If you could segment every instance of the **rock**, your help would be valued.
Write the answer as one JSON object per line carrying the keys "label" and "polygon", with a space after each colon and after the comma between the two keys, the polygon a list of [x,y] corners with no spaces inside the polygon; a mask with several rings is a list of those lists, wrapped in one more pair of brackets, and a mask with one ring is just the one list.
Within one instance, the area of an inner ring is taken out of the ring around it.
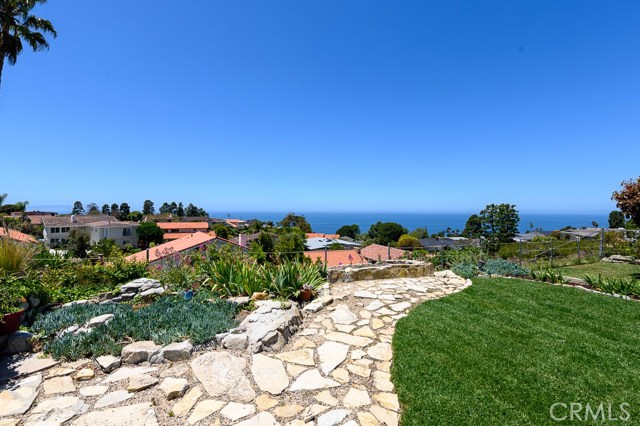
{"label": "rock", "polygon": [[355,388],[351,388],[344,397],[343,402],[344,406],[348,408],[355,408],[371,404],[371,400],[367,391]]}
{"label": "rock", "polygon": [[269,298],[269,294],[266,292],[254,292],[251,297],[251,300],[265,300]]}
{"label": "rock", "polygon": [[371,328],[373,328],[375,330],[379,329],[385,326],[385,322],[378,318],[372,318],[371,321]]}
{"label": "rock", "polygon": [[257,353],[263,351],[277,351],[281,350],[289,339],[297,330],[302,321],[301,313],[296,304],[276,302],[272,301],[264,301],[262,305],[243,320],[237,329],[248,336],[248,350],[253,353]]}
{"label": "rock", "polygon": [[326,341],[317,349],[321,365],[320,368],[325,375],[328,374],[341,364],[346,358],[349,350],[349,346],[344,344],[331,341]]}
{"label": "rock", "polygon": [[284,361],[300,365],[309,366],[315,366],[314,357],[314,353],[312,349],[303,349],[300,350],[285,352],[276,355],[277,358]]}
{"label": "rock", "polygon": [[162,350],[163,357],[167,360],[172,362],[191,359],[190,358],[193,351],[193,346],[189,340],[187,340],[180,342],[172,343],[164,347]]}
{"label": "rock", "polygon": [[195,387],[190,390],[186,394],[182,399],[175,404],[172,408],[174,415],[179,417],[189,413],[189,412],[203,393],[199,387]]}
{"label": "rock", "polygon": [[314,398],[318,401],[322,403],[330,406],[334,406],[338,404],[338,400],[331,395],[330,391],[326,390],[314,396]]}
{"label": "rock", "polygon": [[92,329],[104,324],[108,324],[114,317],[114,314],[105,314],[103,315],[97,316],[92,318],[85,324],[85,328],[87,328]]}
{"label": "rock", "polygon": [[383,408],[375,405],[370,408],[371,413],[375,416],[378,421],[383,424],[389,426],[398,426],[398,414],[392,411]]}
{"label": "rock", "polygon": [[348,306],[344,305],[338,305],[334,311],[329,315],[335,324],[348,325],[358,320],[358,316],[349,310]]}
{"label": "rock", "polygon": [[82,388],[79,391],[82,396],[88,397],[99,396],[104,394],[108,390],[108,386],[104,385],[98,385],[96,386],[90,386]]}
{"label": "rock", "polygon": [[121,358],[110,355],[103,355],[105,356],[100,356],[95,359],[98,365],[102,370],[103,372],[108,373],[112,372],[112,371],[121,366]]}
{"label": "rock", "polygon": [[349,382],[349,373],[346,369],[342,368],[336,368],[331,374],[332,377],[342,383],[346,383]]}
{"label": "rock", "polygon": [[350,364],[349,363],[346,367],[347,370],[352,373],[358,376],[365,378],[369,378],[371,374],[371,370],[368,368],[361,366]]}
{"label": "rock", "polygon": [[321,415],[318,419],[317,426],[333,426],[339,424],[346,417],[350,414],[350,411],[345,409],[339,409],[337,410],[333,410]]}
{"label": "rock", "polygon": [[268,412],[262,412],[257,415],[246,420],[236,424],[236,426],[273,426],[280,425],[276,421],[272,414]]}
{"label": "rock", "polygon": [[380,424],[378,420],[376,419],[374,415],[369,412],[359,412],[357,413],[358,421],[359,421],[361,426],[379,426]]}
{"label": "rock", "polygon": [[373,395],[373,399],[377,401],[381,405],[385,408],[398,412],[400,408],[399,405],[398,396],[393,393],[389,393],[383,392],[385,393],[380,393]]}
{"label": "rock", "polygon": [[324,305],[321,300],[316,300],[304,306],[303,311],[307,312],[314,313],[318,312],[323,309]]}
{"label": "rock", "polygon": [[395,311],[397,312],[401,312],[411,307],[411,303],[409,302],[402,302],[398,303],[390,305],[390,308]]}
{"label": "rock", "polygon": [[16,426],[20,421],[20,419],[6,418],[2,419],[0,419],[0,426]]}
{"label": "rock", "polygon": [[243,333],[239,334],[228,334],[222,341],[222,346],[228,349],[237,350],[243,350],[247,348],[248,344],[248,336]]}
{"label": "rock", "polygon": [[43,425],[58,426],[77,415],[86,412],[89,407],[78,397],[67,396],[44,400],[39,403],[34,409],[29,412],[30,416],[24,424],[26,426],[38,426]]}
{"label": "rock", "polygon": [[0,346],[3,348],[0,353],[6,355],[10,355],[22,353],[31,352],[32,350],[31,340],[32,336],[30,333],[22,331],[18,331],[2,337],[3,342]]}
{"label": "rock", "polygon": [[358,336],[373,338],[376,338],[376,334],[372,331],[370,327],[366,326],[365,326],[358,329],[353,332],[353,335]]}
{"label": "rock", "polygon": [[134,294],[143,292],[153,288],[158,288],[163,285],[157,280],[148,278],[139,278],[121,286],[121,293],[132,293]]}
{"label": "rock", "polygon": [[251,370],[254,379],[261,391],[268,392],[274,395],[278,395],[289,386],[289,380],[282,361],[260,354],[254,354],[252,358],[252,363]]}
{"label": "rock", "polygon": [[345,343],[349,345],[360,347],[366,346],[372,342],[372,339],[360,336],[354,336],[349,334],[338,332],[330,332],[326,334],[325,339]]}
{"label": "rock", "polygon": [[373,373],[374,385],[378,390],[385,392],[389,392],[393,391],[394,387],[390,380],[390,374],[382,371],[376,371]]}
{"label": "rock", "polygon": [[156,371],[158,369],[154,367],[122,367],[112,373],[100,383],[105,384],[119,381],[131,378],[131,377]]}
{"label": "rock", "polygon": [[46,377],[49,378],[65,376],[69,375],[77,371],[73,368],[61,367],[57,367],[49,370]]}
{"label": "rock", "polygon": [[376,294],[372,293],[369,291],[361,291],[363,290],[354,292],[354,296],[360,298],[377,299],[378,297]]}
{"label": "rock", "polygon": [[278,405],[279,401],[275,399],[266,394],[263,394],[256,398],[255,402],[257,406],[258,411],[265,411],[270,409]]}
{"label": "rock", "polygon": [[305,422],[309,422],[316,418],[319,414],[325,411],[330,408],[326,406],[318,404],[312,404],[305,409],[301,416],[304,426]]}
{"label": "rock", "polygon": [[295,416],[299,413],[304,410],[304,407],[296,404],[297,405],[286,405],[278,407],[274,411],[275,416],[282,418],[287,418]]}
{"label": "rock", "polygon": [[149,361],[158,354],[161,349],[161,347],[152,341],[140,341],[129,344],[123,347],[121,354],[122,363],[134,364]]}
{"label": "rock", "polygon": [[337,382],[327,378],[322,377],[320,373],[317,369],[313,369],[308,371],[301,374],[291,386],[289,390],[292,392],[302,390],[311,390],[322,389],[332,387],[337,387],[341,385]]}
{"label": "rock", "polygon": [[232,421],[238,420],[242,418],[246,417],[255,413],[255,409],[254,405],[250,404],[242,404],[234,402],[230,402],[220,411],[220,415]]}
{"label": "rock", "polygon": [[88,300],[76,300],[78,301],[74,301],[66,303],[61,306],[65,307],[69,307],[71,306],[78,305],[91,304],[92,302]]}
{"label": "rock", "polygon": [[156,415],[151,403],[147,402],[144,403],[120,407],[99,411],[93,411],[83,415],[70,425],[72,426],[158,426]]}
{"label": "rock", "polygon": [[286,365],[286,369],[289,374],[290,375],[295,378],[297,377],[303,372],[307,370],[307,367],[289,363],[287,364]]}
{"label": "rock", "polygon": [[372,346],[367,350],[367,353],[372,359],[382,361],[390,361],[392,357],[392,346],[388,343],[379,343]]}
{"label": "rock", "polygon": [[91,380],[95,375],[94,370],[90,368],[82,368],[75,376],[75,380],[80,381],[84,381]]}
{"label": "rock", "polygon": [[195,377],[201,382],[208,393],[214,397],[225,395],[231,399],[242,401],[252,401],[255,397],[255,392],[250,382],[244,372],[246,366],[246,362],[243,358],[235,357],[227,352],[208,352],[191,361],[191,367]]}
{"label": "rock", "polygon": [[196,405],[191,415],[187,420],[188,423],[192,425],[218,411],[226,404],[222,401],[220,401],[207,399],[202,401]]}
{"label": "rock", "polygon": [[42,382],[42,374],[36,374],[25,379],[19,382],[14,389],[0,392],[0,417],[24,414],[32,405],[38,394],[38,388]]}
{"label": "rock", "polygon": [[157,384],[159,380],[155,377],[151,376],[147,374],[143,374],[135,376],[130,378],[127,388],[127,392],[138,392],[149,388]]}
{"label": "rock", "polygon": [[139,295],[143,300],[149,298],[150,296],[157,295],[161,295],[165,293],[165,289],[163,287],[159,287],[157,288],[153,288],[140,292]]}
{"label": "rock", "polygon": [[50,395],[64,393],[75,392],[76,388],[73,382],[71,377],[67,376],[60,377],[56,377],[46,380],[43,384],[44,395]]}
{"label": "rock", "polygon": [[369,311],[374,311],[381,308],[385,306],[386,305],[382,302],[378,300],[371,302],[369,305],[365,306],[365,309]]}
{"label": "rock", "polygon": [[236,296],[238,297],[233,297],[228,299],[229,301],[238,305],[238,307],[242,307],[248,304],[251,299],[250,297],[246,296]]}
{"label": "rock", "polygon": [[125,390],[118,390],[116,391],[110,392],[106,394],[95,403],[95,408],[100,408],[116,404],[125,401],[133,396],[133,394]]}
{"label": "rock", "polygon": [[166,369],[161,369],[159,376],[160,378],[175,377],[181,377],[185,376],[190,373],[190,366],[186,363],[177,363]]}
{"label": "rock", "polygon": [[168,400],[172,400],[176,398],[181,397],[184,395],[188,388],[188,381],[183,378],[176,378],[168,377],[163,380],[159,387],[165,395]]}

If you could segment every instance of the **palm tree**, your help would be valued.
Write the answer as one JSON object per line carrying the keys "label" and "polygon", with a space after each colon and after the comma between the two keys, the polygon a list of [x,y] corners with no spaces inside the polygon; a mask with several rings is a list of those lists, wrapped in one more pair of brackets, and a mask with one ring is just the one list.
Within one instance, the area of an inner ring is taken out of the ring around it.
{"label": "palm tree", "polygon": [[31,12],[38,4],[44,4],[48,0],[0,0],[0,84],[5,57],[10,65],[15,65],[18,55],[23,51],[23,41],[27,43],[34,51],[40,51],[48,49],[49,45],[43,33],[51,34],[55,38],[57,34],[50,21],[32,15]]}

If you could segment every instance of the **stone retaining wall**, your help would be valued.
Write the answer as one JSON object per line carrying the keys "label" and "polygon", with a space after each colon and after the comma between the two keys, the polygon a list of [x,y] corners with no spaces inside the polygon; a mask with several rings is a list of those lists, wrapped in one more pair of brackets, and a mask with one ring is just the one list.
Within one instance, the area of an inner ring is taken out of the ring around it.
{"label": "stone retaining wall", "polygon": [[434,272],[434,267],[431,263],[420,261],[402,260],[404,261],[388,261],[383,263],[372,265],[354,265],[329,268],[327,272],[327,279],[329,283],[361,281],[381,279],[410,278],[415,278],[429,276],[433,276]]}

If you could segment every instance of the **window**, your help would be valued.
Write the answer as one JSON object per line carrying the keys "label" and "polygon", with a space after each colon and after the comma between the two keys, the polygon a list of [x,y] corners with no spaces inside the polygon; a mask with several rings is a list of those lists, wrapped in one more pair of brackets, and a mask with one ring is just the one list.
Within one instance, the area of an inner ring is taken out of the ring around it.
{"label": "window", "polygon": [[131,228],[123,228],[123,236],[131,236]]}
{"label": "window", "polygon": [[51,233],[58,233],[60,232],[60,228],[56,227],[52,227],[51,229]]}
{"label": "window", "polygon": [[129,245],[130,243],[130,241],[128,240],[123,240],[122,243],[123,246]]}

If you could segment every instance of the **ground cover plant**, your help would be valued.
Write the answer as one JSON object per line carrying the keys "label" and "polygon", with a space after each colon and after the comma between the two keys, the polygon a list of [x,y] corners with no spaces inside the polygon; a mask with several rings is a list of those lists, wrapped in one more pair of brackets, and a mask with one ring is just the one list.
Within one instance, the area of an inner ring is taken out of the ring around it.
{"label": "ground cover plant", "polygon": [[[473,278],[473,285],[462,292],[448,297],[423,303],[398,322],[393,340],[394,359],[391,374],[404,410],[402,420],[404,425],[447,424],[466,425],[530,425],[559,424],[550,417],[550,407],[555,403],[612,404],[613,414],[622,415],[618,405],[627,402],[633,424],[640,416],[640,395],[637,391],[640,380],[640,303],[587,292],[577,289],[514,279],[492,278]],[[569,414],[560,408],[557,415]]]}
{"label": "ground cover plant", "polygon": [[[104,305],[90,304],[75,305],[59,309],[38,317],[30,329],[42,343],[44,352],[52,355],[56,359],[65,359],[74,360],[85,357],[94,357],[106,354],[119,355],[123,346],[134,341],[151,340],[162,345],[187,339],[198,345],[213,340],[216,334],[224,332],[238,325],[234,319],[236,304],[221,300],[210,301],[212,294],[201,290],[189,302],[179,295],[163,297],[155,302],[136,310],[130,304],[108,304]],[[72,325],[82,325],[91,318],[104,314],[114,314],[113,319],[107,324],[101,325],[86,333],[60,333]]]}
{"label": "ground cover plant", "polygon": [[621,263],[595,262],[597,263],[562,266],[558,268],[564,275],[583,278],[587,275],[601,275],[605,277],[618,278],[623,278],[640,279],[640,265]]}

